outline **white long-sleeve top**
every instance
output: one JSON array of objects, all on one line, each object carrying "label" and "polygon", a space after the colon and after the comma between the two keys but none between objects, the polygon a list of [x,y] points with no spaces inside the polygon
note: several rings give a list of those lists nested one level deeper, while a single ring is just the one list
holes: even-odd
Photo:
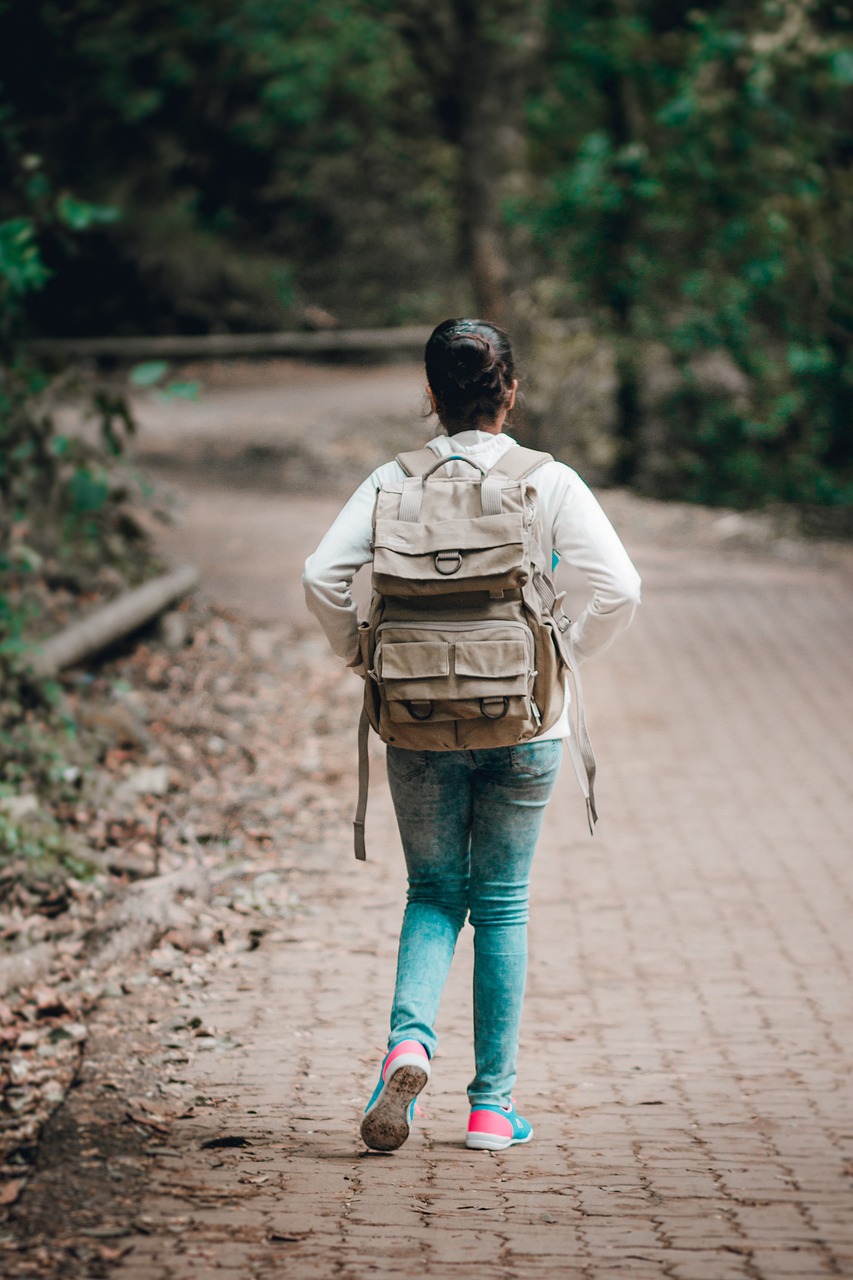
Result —
[{"label": "white long-sleeve top", "polygon": [[[553,460],[540,466],[530,478],[538,496],[542,532],[560,557],[585,575],[591,595],[571,627],[571,635],[577,657],[583,661],[607,648],[618,633],[630,624],[640,599],[640,578],[619,538],[593,494],[574,470]],[[406,473],[394,460],[377,468],[355,491],[305,565],[303,579],[308,609],[317,617],[334,652],[349,665],[358,659],[358,617],[351,590],[356,571],[371,560],[372,519],[377,490],[384,484],[402,481]],[[518,443],[509,435],[471,430],[449,437],[440,435],[426,444],[438,456],[460,453],[488,469]],[[567,704],[559,721],[538,740],[569,736],[568,695]],[[451,463],[443,474],[468,473],[464,464]]]}]

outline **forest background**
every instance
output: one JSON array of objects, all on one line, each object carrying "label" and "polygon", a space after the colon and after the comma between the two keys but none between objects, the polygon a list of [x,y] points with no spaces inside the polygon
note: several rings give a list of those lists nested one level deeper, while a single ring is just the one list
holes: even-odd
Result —
[{"label": "forest background", "polygon": [[[41,733],[54,709],[72,738],[76,728],[58,684],[36,680],[29,661],[57,590],[92,600],[153,571],[137,552],[125,480],[111,465],[133,428],[126,391],[164,380],[162,363],[125,369],[71,366],[43,354],[38,340],[93,335],[242,333],[328,326],[400,326],[474,312],[510,326],[522,360],[528,441],[550,448],[596,483],[618,483],[658,497],[742,508],[780,504],[847,517],[853,495],[853,7],[824,0],[729,0],[703,8],[678,0],[38,0],[0,0],[0,793],[0,850],[20,846],[20,828],[5,814],[21,795],[68,776],[68,751]],[[62,428],[69,403],[96,421],[98,440]]]},{"label": "forest background", "polygon": [[[601,477],[668,497],[741,506],[775,501],[848,505],[853,494],[853,19],[849,5],[818,0],[738,0],[702,8],[676,0],[289,0],[0,0],[0,295],[4,365],[15,365],[31,336],[240,331],[295,328],[322,309],[343,325],[380,326],[422,322],[473,310],[511,326],[526,358],[530,428],[567,455],[575,435]],[[22,387],[3,381],[7,401],[42,385],[30,370]]]}]

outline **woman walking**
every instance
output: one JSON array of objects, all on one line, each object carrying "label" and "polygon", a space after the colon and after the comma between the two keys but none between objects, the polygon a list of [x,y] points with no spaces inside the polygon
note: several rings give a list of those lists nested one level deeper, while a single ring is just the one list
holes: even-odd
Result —
[{"label": "woman walking", "polygon": [[[527,962],[528,882],[537,839],[560,764],[563,739],[570,735],[568,691],[558,718],[528,741],[509,746],[451,750],[415,750],[387,745],[387,771],[407,867],[408,891],[400,938],[387,1053],[361,1123],[361,1138],[374,1150],[396,1150],[410,1134],[416,1096],[426,1085],[437,1044],[435,1025],[458,934],[467,919],[474,929],[474,1077],[467,1089],[470,1108],[466,1146],[496,1151],[531,1140],[532,1125],[515,1111],[513,1092]],[[506,333],[485,321],[455,319],[440,323],[425,346],[427,393],[444,432],[426,445],[437,457],[464,459],[488,473],[517,444],[503,429],[518,392],[512,351]],[[640,578],[593,494],[571,468],[549,458],[533,472],[545,558],[557,556],[579,569],[589,583],[590,599],[570,628],[575,654],[582,661],[604,650],[630,622],[640,598]],[[305,566],[306,599],[338,657],[364,675],[351,584],[357,570],[372,559],[373,511],[381,486],[404,481],[406,473],[396,460],[379,467],[355,492]],[[445,463],[444,475],[464,475],[466,461]]]}]

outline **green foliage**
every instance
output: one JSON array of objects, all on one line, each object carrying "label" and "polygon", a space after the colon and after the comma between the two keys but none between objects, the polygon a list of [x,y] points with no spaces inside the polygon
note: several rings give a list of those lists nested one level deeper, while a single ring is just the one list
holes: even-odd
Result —
[{"label": "green foliage", "polygon": [[131,369],[129,377],[131,385],[136,388],[149,388],[162,381],[168,372],[168,361],[149,361],[138,364]]},{"label": "green foliage", "polygon": [[[75,726],[64,713],[61,691],[55,680],[34,680],[27,672],[28,649],[22,634],[27,610],[11,605],[8,596],[0,595],[0,687],[3,692],[0,701],[0,862],[11,856],[63,858],[69,851],[62,831],[38,798],[73,799],[71,780],[77,771],[73,764],[77,752]],[[35,797],[35,813],[17,813],[14,806],[24,797]]]},{"label": "green foliage", "polygon": [[35,229],[31,221],[23,216],[0,223],[0,301],[7,316],[14,307],[15,300],[32,291],[41,288],[50,277],[50,273],[42,262],[36,242]]},{"label": "green foliage", "polygon": [[[76,199],[64,191],[57,196],[41,161],[22,147],[21,130],[8,108],[0,117],[0,153],[11,178],[1,201],[10,215],[0,221],[0,855],[64,857],[68,841],[41,801],[62,797],[74,744],[74,728],[63,714],[61,692],[56,682],[37,678],[30,672],[31,642],[43,627],[44,574],[62,574],[67,584],[113,558],[121,492],[109,468],[133,426],[124,397],[111,386],[43,366],[29,354],[27,304],[46,287],[51,276],[41,246],[53,234],[78,237],[93,227],[114,221],[115,209]],[[82,433],[68,434],[57,430],[56,409],[59,404],[98,424],[99,443],[93,444]],[[35,798],[37,813],[16,815],[16,804]]]},{"label": "green foliage", "polygon": [[73,231],[83,231],[98,225],[110,224],[118,220],[119,212],[114,206],[100,205],[78,200],[64,192],[56,200],[56,210],[58,218]]},{"label": "green foliage", "polygon": [[159,388],[161,394],[164,398],[181,399],[195,401],[200,398],[200,384],[192,380],[165,382],[170,367],[167,361],[148,361],[136,365],[130,370],[129,379],[131,386],[138,389]]},{"label": "green foliage", "polygon": [[[853,102],[850,53],[851,11],[815,3],[727,3],[705,10],[648,0],[626,8],[556,1],[552,5],[552,75],[530,114],[540,163],[550,165],[547,197],[527,209],[539,243],[550,259],[570,272],[578,305],[597,307],[602,325],[638,353],[649,340],[665,345],[683,376],[668,405],[671,493],[702,501],[747,504],[765,501],[849,502],[853,480],[853,438],[848,423],[853,381],[853,246],[848,230],[853,216]],[[693,371],[707,356],[723,357],[744,389],[726,395],[700,384]]]},{"label": "green foliage", "polygon": [[[15,213],[0,224],[0,553],[7,559],[16,542],[16,529],[28,525],[47,550],[54,525],[68,537],[84,527],[78,518],[103,511],[110,499],[110,482],[98,460],[100,450],[56,430],[55,408],[61,397],[75,400],[80,413],[98,421],[102,445],[109,455],[116,455],[133,426],[124,398],[105,385],[89,384],[82,396],[72,377],[58,375],[31,357],[27,340],[26,300],[45,289],[52,273],[45,263],[41,243],[54,232],[82,234],[91,227],[114,220],[118,212],[112,207],[84,202],[64,192],[57,195],[40,159],[23,149],[21,128],[8,108],[0,117],[0,154],[11,177],[3,202]],[[89,535],[93,526],[88,519],[84,528]]]},{"label": "green foliage", "polygon": [[[355,323],[388,318],[433,282],[437,255],[447,259],[454,221],[440,201],[450,173],[447,151],[431,137],[428,106],[394,25],[376,0],[340,0],[319,6],[311,0],[128,0],[57,5],[50,0],[5,0],[0,6],[0,94],[17,114],[23,152],[40,157],[62,194],[55,203],[62,227],[90,232],[82,244],[52,233],[44,243],[44,259],[57,275],[29,312],[37,324],[58,333],[282,327],[304,299],[331,306]],[[16,46],[39,50],[36,71],[13,53]],[[122,221],[109,225],[115,207],[122,208]],[[348,282],[359,278],[358,297]]]},{"label": "green foliage", "polygon": [[[290,326],[315,302],[354,325],[407,322],[468,304],[468,285],[456,254],[459,230],[478,220],[459,194],[496,135],[514,134],[509,80],[494,117],[465,119],[490,56],[515,38],[510,0],[335,0],[319,6],[311,0],[86,0],[0,0],[0,135],[12,181],[0,188],[0,341],[11,325],[56,333],[245,329]],[[542,64],[528,107],[527,171],[520,161],[505,214],[532,273],[561,277],[565,308],[592,321],[618,349],[625,481],[649,482],[643,367],[648,350],[663,350],[678,376],[676,390],[653,414],[665,423],[666,492],[712,502],[847,502],[853,480],[853,441],[848,422],[853,324],[853,12],[845,0],[729,0],[699,8],[685,0],[554,0],[528,9],[547,13],[540,55],[535,30],[517,65]],[[28,454],[0,448],[5,466],[32,478],[49,455],[70,473],[90,465],[34,431]],[[0,392],[5,406],[45,396],[17,348]],[[134,384],[177,397],[197,394],[155,361],[134,370]],[[70,514],[99,520],[90,481],[78,475]],[[106,435],[118,441],[125,427],[104,401]],[[729,371],[718,386],[701,374],[710,361]],[[35,63],[16,54],[21,46],[39,50]]]}]

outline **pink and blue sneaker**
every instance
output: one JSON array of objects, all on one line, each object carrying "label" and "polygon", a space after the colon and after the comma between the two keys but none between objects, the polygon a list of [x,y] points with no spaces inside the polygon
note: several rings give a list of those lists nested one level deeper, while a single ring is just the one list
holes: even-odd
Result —
[{"label": "pink and blue sneaker", "polygon": [[393,1151],[400,1147],[409,1136],[415,1109],[415,1099],[429,1080],[430,1064],[426,1050],[418,1041],[404,1040],[393,1047],[383,1061],[377,1086],[367,1105],[360,1127],[361,1137],[367,1147],[379,1151]]},{"label": "pink and blue sneaker", "polygon": [[500,1151],[513,1145],[527,1143],[533,1136],[533,1128],[527,1120],[516,1113],[513,1101],[507,1109],[498,1105],[484,1104],[472,1108],[469,1119],[466,1148],[477,1150]]}]

